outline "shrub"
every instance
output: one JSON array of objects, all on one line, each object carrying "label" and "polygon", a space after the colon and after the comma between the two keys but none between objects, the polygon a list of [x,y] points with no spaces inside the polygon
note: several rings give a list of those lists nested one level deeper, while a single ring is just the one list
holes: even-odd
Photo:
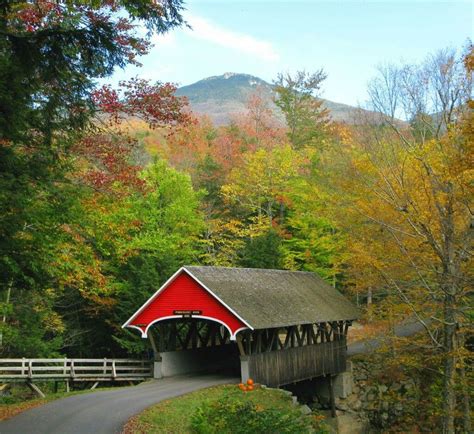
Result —
[{"label": "shrub", "polygon": [[194,432],[198,434],[231,434],[298,433],[298,434],[315,432],[312,427],[310,418],[305,417],[297,410],[280,410],[269,408],[265,409],[249,401],[233,398],[225,398],[219,401],[206,402],[196,409],[191,419],[191,426]]}]

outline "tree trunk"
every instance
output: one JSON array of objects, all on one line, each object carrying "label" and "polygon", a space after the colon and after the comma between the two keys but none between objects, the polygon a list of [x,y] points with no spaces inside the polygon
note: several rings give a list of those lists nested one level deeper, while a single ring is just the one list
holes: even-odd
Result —
[{"label": "tree trunk", "polygon": [[284,221],[285,211],[285,206],[283,202],[280,202],[279,216],[280,220],[279,224],[282,225]]},{"label": "tree trunk", "polygon": [[269,223],[269,227],[272,228],[273,226],[273,218],[272,207],[272,203],[270,200],[267,204],[267,212]]},{"label": "tree trunk", "polygon": [[370,323],[372,320],[372,289],[370,286],[367,290],[367,303],[366,301],[367,306],[368,320]]},{"label": "tree trunk", "polygon": [[454,297],[449,290],[445,291],[444,306],[444,342],[443,340],[444,364],[443,395],[443,402],[442,406],[443,414],[443,434],[455,434],[454,421],[454,414],[456,406],[455,381],[456,367],[455,341],[456,335],[455,306],[455,302]]},{"label": "tree trunk", "polygon": [[[11,279],[8,285],[5,303],[5,310],[8,309],[8,305],[10,302],[11,292],[13,284],[13,279]],[[4,311],[2,319],[2,324],[5,325],[7,320],[6,311]],[[0,347],[4,346],[3,345],[3,331],[0,331]]]},{"label": "tree trunk", "polygon": [[462,383],[462,397],[463,401],[462,405],[463,409],[462,408],[463,414],[463,428],[464,432],[468,433],[472,433],[471,410],[469,390],[469,386],[466,377],[464,362],[462,362],[460,370],[460,375]]},{"label": "tree trunk", "polygon": [[[466,363],[465,358],[462,354],[458,363],[460,367],[459,370],[459,375],[462,394],[462,409],[463,431],[467,433],[472,433],[471,413],[470,398],[470,393],[469,382],[466,376]],[[464,349],[465,343],[464,335],[462,333],[458,333],[457,348],[461,349],[461,354]]]}]

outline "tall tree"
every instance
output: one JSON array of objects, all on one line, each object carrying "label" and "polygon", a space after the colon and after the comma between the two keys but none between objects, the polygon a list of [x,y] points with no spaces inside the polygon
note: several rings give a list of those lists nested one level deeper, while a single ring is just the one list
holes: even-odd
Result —
[{"label": "tall tree", "polygon": [[[378,97],[373,106],[381,111],[383,125],[364,125],[355,146],[345,149],[349,156],[347,171],[343,177],[338,173],[339,183],[345,184],[341,215],[351,238],[357,274],[366,269],[369,274],[365,284],[379,286],[386,294],[398,297],[399,304],[423,325],[433,353],[439,355],[442,361],[439,370],[442,386],[441,408],[442,432],[454,434],[456,417],[463,418],[463,430],[470,432],[469,397],[467,381],[462,378],[466,365],[466,351],[463,340],[470,327],[468,308],[473,296],[469,294],[469,284],[472,280],[472,173],[467,162],[472,162],[472,135],[467,134],[472,125],[472,113],[468,112],[471,81],[471,72],[464,69],[463,60],[450,51],[443,51],[428,58],[424,65],[410,67],[410,74],[423,77],[425,95],[411,93],[410,80],[380,78],[372,84],[372,94]],[[405,109],[419,107],[419,113],[432,112],[424,127],[432,131],[431,137],[420,133],[415,126],[396,120],[393,115]],[[403,77],[407,70],[407,66],[400,68],[390,67],[390,77]],[[460,398],[463,402],[464,413],[458,413],[456,402]],[[430,105],[415,104],[426,100]],[[390,89],[377,89],[388,85]]]},{"label": "tall tree", "polygon": [[291,182],[297,179],[303,168],[303,157],[289,146],[283,146],[269,150],[261,149],[253,153],[244,154],[244,164],[240,167],[236,167],[229,176],[228,183],[222,187],[222,193],[230,205],[259,218],[266,219],[269,229],[278,221],[282,222],[285,216],[285,204]]},{"label": "tall tree", "polygon": [[[130,1],[60,2],[43,0],[34,2],[0,2],[0,188],[2,192],[0,196],[0,282],[4,304],[2,326],[11,337],[1,350],[20,355],[44,355],[59,348],[52,330],[58,331],[63,327],[51,309],[57,299],[54,289],[60,273],[56,264],[65,264],[60,255],[68,256],[70,251],[62,243],[73,244],[75,235],[68,232],[68,223],[77,217],[77,199],[82,193],[69,175],[73,162],[72,147],[98,126],[94,116],[97,110],[94,94],[96,80],[110,75],[116,67],[123,67],[129,63],[137,63],[137,57],[147,52],[149,36],[154,32],[162,33],[182,24],[181,0],[172,0],[163,4],[152,1]],[[146,37],[139,37],[135,29],[141,23],[149,30]],[[33,329],[42,341],[26,345]],[[29,327],[33,320],[45,327]],[[15,322],[10,314],[15,308]]]},{"label": "tall tree", "polygon": [[264,89],[259,85],[252,94],[249,95],[246,106],[246,112],[239,115],[234,118],[235,123],[243,133],[245,142],[248,144],[247,149],[254,151],[262,147],[268,149],[276,146],[284,142],[285,134],[285,129],[281,123],[276,117],[270,105],[271,101]]},{"label": "tall tree", "polygon": [[317,146],[321,147],[325,132],[330,120],[329,116],[329,112],[323,105],[323,101],[318,98],[320,94],[321,86],[327,76],[322,69],[313,73],[309,73],[305,71],[297,71],[295,75],[287,73],[279,73],[274,83],[274,89],[276,93],[275,103],[282,111],[285,117],[288,129],[288,137],[292,145],[296,148],[300,148],[306,146]]}]

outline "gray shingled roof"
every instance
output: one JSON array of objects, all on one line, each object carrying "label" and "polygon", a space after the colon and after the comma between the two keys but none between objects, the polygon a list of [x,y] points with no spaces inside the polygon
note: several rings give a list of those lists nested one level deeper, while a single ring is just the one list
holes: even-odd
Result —
[{"label": "gray shingled roof", "polygon": [[187,271],[210,290],[249,324],[255,329],[269,328],[329,321],[346,320],[353,320],[360,316],[359,310],[338,291],[329,285],[313,272],[298,272],[279,270],[196,266],[185,266]]}]

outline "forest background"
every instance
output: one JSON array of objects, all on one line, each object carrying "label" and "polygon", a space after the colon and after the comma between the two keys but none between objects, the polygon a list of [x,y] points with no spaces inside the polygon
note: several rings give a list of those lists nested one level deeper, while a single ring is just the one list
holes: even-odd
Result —
[{"label": "forest background", "polygon": [[[0,351],[2,357],[111,357],[146,354],[147,343],[120,325],[180,266],[187,264],[290,269],[315,272],[365,308],[365,320],[384,327],[388,343],[381,355],[388,366],[401,366],[410,375],[426,376],[426,421],[434,426],[441,420],[445,432],[454,432],[455,425],[469,431],[472,334],[472,201],[474,128],[471,78],[474,60],[472,45],[430,54],[419,64],[384,65],[368,86],[371,112],[361,111],[350,124],[334,122],[318,98],[326,76],[324,70],[279,75],[274,81],[275,103],[286,121],[283,125],[258,90],[249,99],[247,112],[235,116],[230,125],[215,127],[209,119],[194,116],[172,83],[152,83],[137,77],[116,87],[100,86],[96,82],[148,52],[150,36],[183,25],[181,0],[165,3],[129,1],[59,2],[0,2],[0,272],[1,296]],[[394,337],[394,325],[415,319],[424,325],[425,332],[408,340]],[[147,36],[138,35],[136,25],[148,28]]]}]

